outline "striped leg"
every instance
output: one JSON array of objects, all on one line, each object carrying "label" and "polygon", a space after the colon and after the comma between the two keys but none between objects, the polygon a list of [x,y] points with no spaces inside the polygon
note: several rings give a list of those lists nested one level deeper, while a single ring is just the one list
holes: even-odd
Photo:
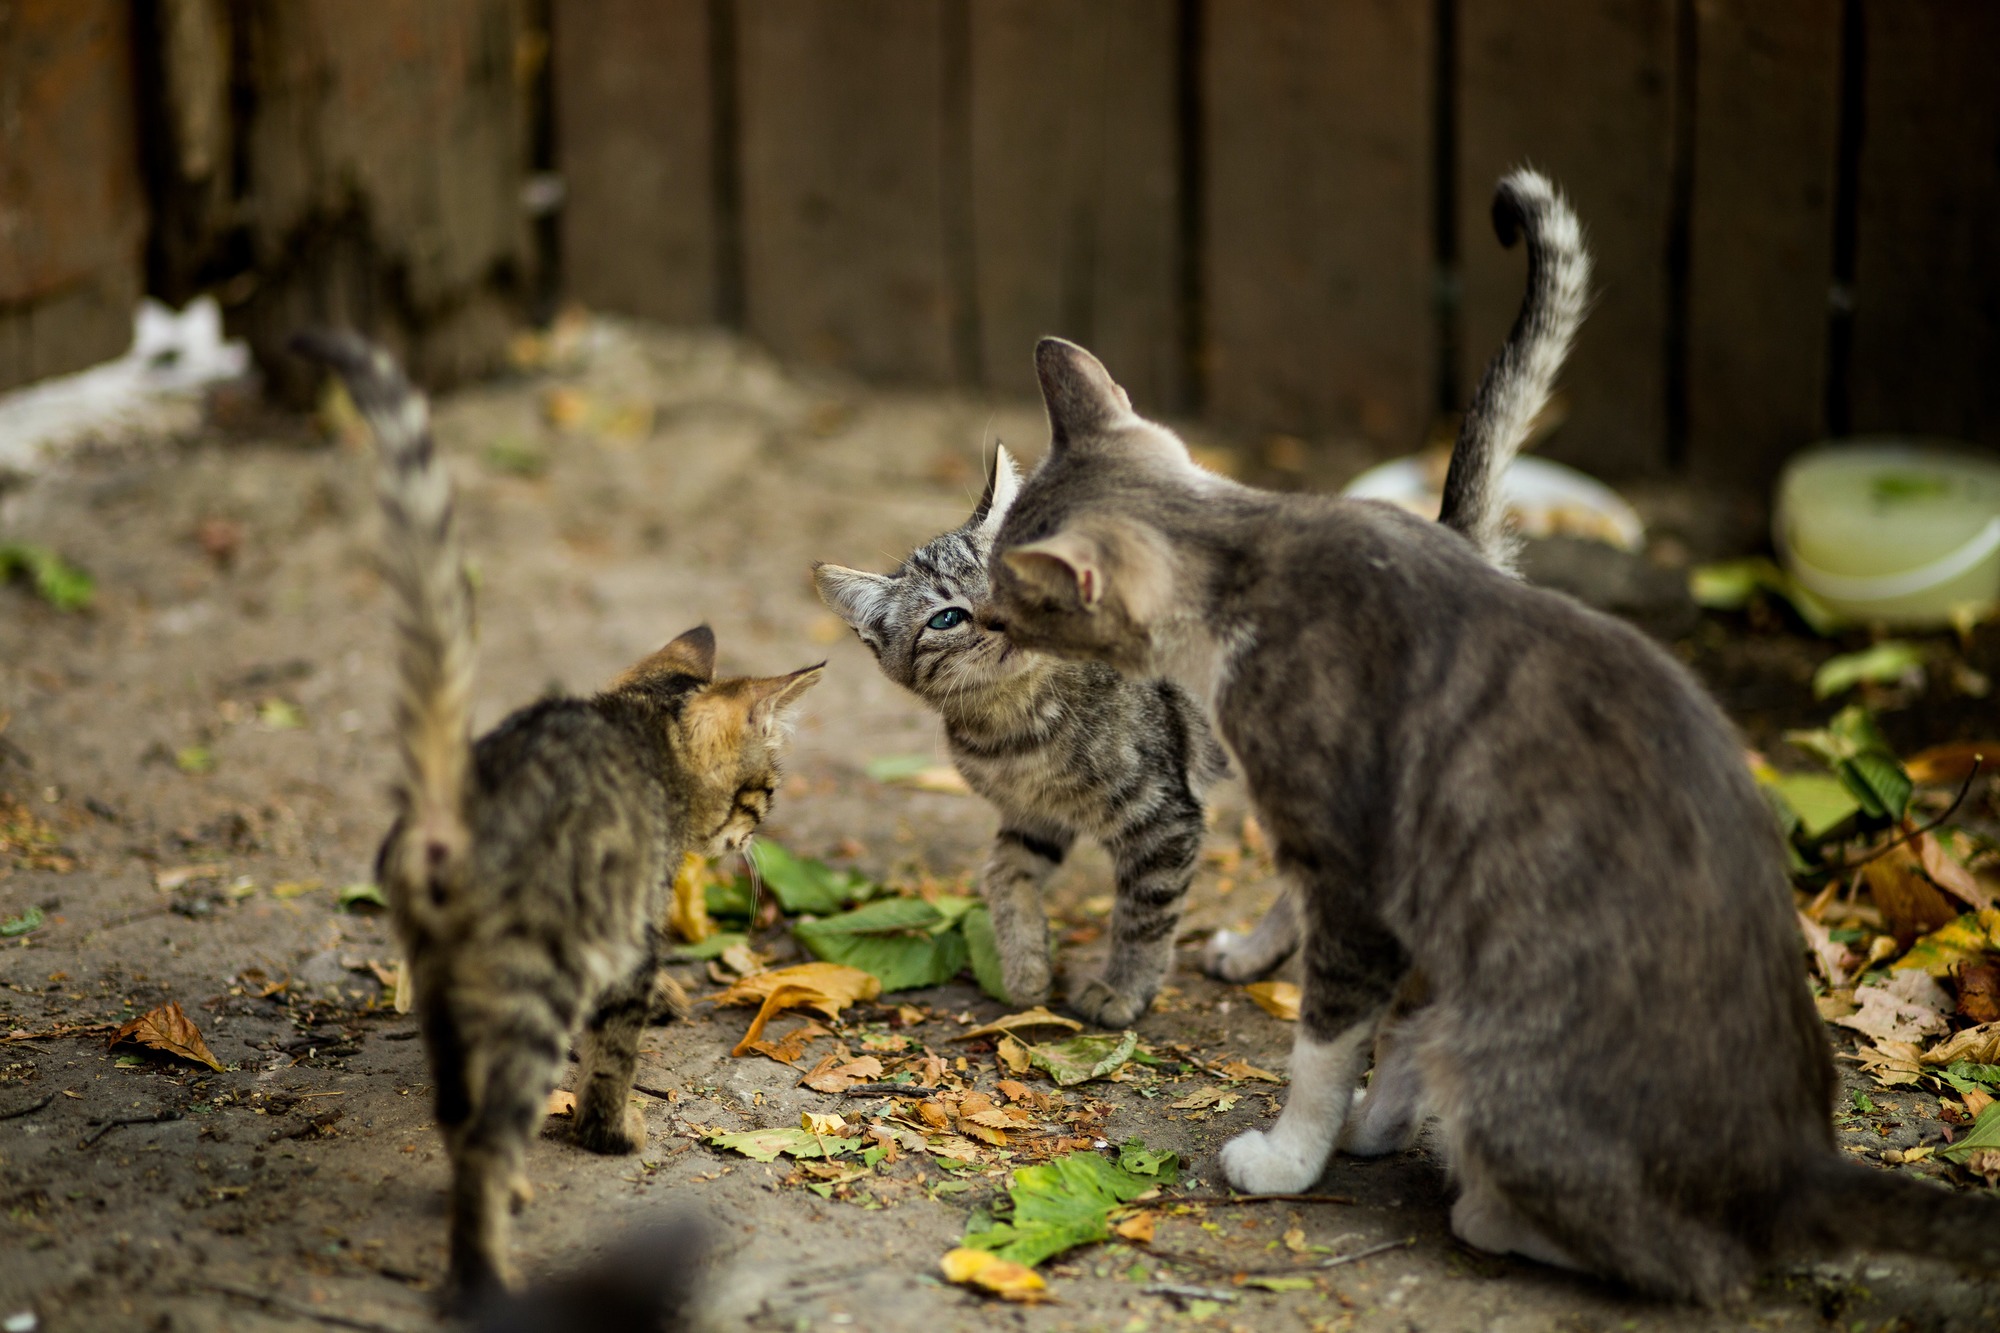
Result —
[{"label": "striped leg", "polygon": [[649,968],[608,995],[586,1023],[580,1039],[575,1141],[590,1152],[625,1155],[639,1150],[645,1142],[646,1126],[642,1111],[630,1104],[640,1037],[649,1013],[654,992],[654,974]]},{"label": "striped leg", "polygon": [[1041,896],[1043,884],[1065,857],[1074,840],[1074,832],[1050,827],[1028,828],[1010,820],[997,834],[983,873],[981,891],[991,915],[1009,1001],[1022,1007],[1046,1004],[1050,990],[1050,952],[1047,919]]},{"label": "striped leg", "polygon": [[1070,999],[1070,1006],[1093,1023],[1106,1028],[1126,1028],[1146,1012],[1172,966],[1174,938],[1181,919],[1183,903],[1198,857],[1204,833],[1201,806],[1190,797],[1163,803],[1148,820],[1124,832],[1108,846],[1116,864],[1117,884],[1111,928],[1111,945],[1104,975],[1084,983]]}]

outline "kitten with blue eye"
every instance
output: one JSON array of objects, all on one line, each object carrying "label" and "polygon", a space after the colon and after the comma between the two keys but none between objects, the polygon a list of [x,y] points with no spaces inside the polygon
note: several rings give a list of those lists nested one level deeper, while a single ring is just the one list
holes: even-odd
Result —
[{"label": "kitten with blue eye", "polygon": [[[1226,762],[1196,700],[1173,682],[1127,680],[1103,663],[1068,661],[1012,646],[992,605],[986,566],[992,542],[1021,485],[1012,459],[1002,447],[995,452],[984,494],[966,523],[919,546],[890,575],[817,564],[814,578],[822,600],[852,627],[886,674],[940,713],[950,755],[969,785],[998,809],[1002,821],[982,876],[1009,998],[1018,1005],[1043,1004],[1050,994],[1049,939],[1041,888],[1081,832],[1099,839],[1114,858],[1116,887],[1106,970],[1073,989],[1069,1006],[1101,1027],[1125,1027],[1146,1011],[1171,967],[1173,942],[1203,836],[1202,793],[1226,772]],[[1554,199],[1525,226],[1532,273],[1520,318],[1461,427],[1442,518],[1499,568],[1512,569],[1513,543],[1504,526],[1497,478],[1531,430],[1581,319],[1586,255],[1573,217]],[[1269,972],[1296,950],[1299,915],[1288,890],[1252,933],[1215,932],[1204,953],[1204,970],[1226,981],[1247,981]]]},{"label": "kitten with blue eye", "polygon": [[[1380,503],[1254,490],[1200,468],[1173,433],[1138,416],[1100,362],[1053,338],[1036,349],[1052,444],[994,536],[991,574],[995,611],[1020,647],[1114,667],[1133,680],[1172,679],[1205,703],[1299,898],[1305,921],[1303,998],[1286,1106],[1274,1127],[1237,1136],[1220,1155],[1229,1182],[1250,1193],[1308,1190],[1338,1146],[1362,1156],[1396,1151],[1430,1115],[1459,1187],[1451,1227],[1470,1246],[1598,1273],[1654,1295],[1714,1304],[1739,1293],[1765,1262],[1850,1247],[1903,1251],[2000,1272],[2000,1200],[1950,1192],[1843,1157],[1832,1142],[1830,1053],[1808,989],[1780,834],[1727,719],[1683,665],[1629,625],[1499,573],[1459,534]],[[1525,171],[1501,181],[1493,214],[1503,243],[1551,218],[1550,185]],[[1384,1037],[1373,1084],[1358,1104],[1353,1091],[1375,1037]],[[1428,982],[1428,1000],[1406,1012],[1394,997],[1416,975]]]}]

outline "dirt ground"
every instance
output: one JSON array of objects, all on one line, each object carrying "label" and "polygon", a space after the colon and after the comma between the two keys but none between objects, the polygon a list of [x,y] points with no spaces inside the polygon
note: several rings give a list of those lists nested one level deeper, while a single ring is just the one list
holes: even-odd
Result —
[{"label": "dirt ground", "polygon": [[[426,1328],[442,1263],[444,1158],[432,1126],[422,1047],[370,968],[395,957],[383,919],[337,908],[337,889],[363,879],[386,815],[388,610],[370,559],[374,519],[365,450],[238,405],[195,434],[74,450],[0,495],[0,537],[54,545],[97,576],[95,609],[61,616],[16,583],[0,592],[0,791],[52,825],[70,869],[0,864],[0,920],[41,909],[46,923],[0,947],[0,1304],[6,1330]],[[967,512],[982,440],[1040,450],[1039,409],[945,394],[883,392],[789,375],[729,339],[596,325],[570,366],[462,393],[438,405],[480,590],[480,726],[554,685],[586,690],[690,624],[714,625],[725,670],[775,672],[829,657],[768,834],[790,847],[894,878],[962,876],[975,866],[995,820],[974,798],[879,785],[863,772],[872,757],[939,751],[936,726],[817,605],[806,570],[815,556],[876,569]],[[701,1006],[694,1021],[650,1030],[641,1077],[651,1142],[638,1159],[584,1155],[553,1121],[530,1160],[539,1198],[520,1219],[516,1250],[532,1274],[574,1263],[644,1218],[681,1206],[713,1218],[722,1259],[709,1287],[714,1327],[762,1329],[1333,1330],[1989,1329],[2000,1325],[2000,1290],[1915,1261],[1869,1257],[1772,1274],[1743,1308],[1710,1316],[1636,1302],[1588,1281],[1463,1250],[1447,1234],[1448,1187],[1429,1154],[1334,1165],[1319,1188],[1353,1202],[1216,1205],[1163,1218],[1152,1247],[1122,1242],[1078,1250],[1046,1266],[1058,1301],[1034,1308],[995,1305],[938,1280],[936,1264],[1005,1175],[907,1156],[843,1201],[783,1183],[789,1171],[702,1145],[701,1131],[796,1124],[803,1109],[870,1114],[883,1104],[802,1089],[797,1068],[728,1054],[745,1015]],[[1140,1027],[1153,1044],[1282,1070],[1288,1027],[1192,968],[1203,932],[1256,917],[1274,887],[1207,867],[1196,885],[1175,988]],[[1111,1143],[1133,1136],[1183,1155],[1191,1193],[1219,1192],[1215,1148],[1275,1112],[1280,1090],[1252,1083],[1225,1112],[1173,1111],[1168,1103],[1212,1078],[1145,1076],[1070,1091]],[[1777,632],[1751,636],[1668,606],[1684,652],[1715,680],[1756,739],[1821,714],[1800,685],[1828,648]],[[1003,1012],[966,983],[904,997],[930,1016],[893,1034],[956,1059],[981,1088],[997,1079],[991,1048],[954,1042],[964,1023]],[[108,1048],[102,1030],[172,999],[186,1007],[226,1071]],[[1842,1118],[1842,1140],[1863,1157],[1939,1138],[1936,1099],[1899,1089]],[[1109,886],[1104,859],[1079,855],[1054,886],[1067,969],[1091,965]],[[1639,497],[1680,560],[1741,530],[1741,520],[1667,490]],[[1988,729],[1984,704],[1903,714],[1899,744]],[[1411,1241],[1354,1263],[1312,1269],[1279,1239],[1295,1226],[1322,1256]],[[1233,1284],[1236,1274],[1298,1268],[1312,1289],[1270,1292]],[[1206,436],[1254,473],[1285,450]],[[1233,846],[1243,797],[1226,789],[1217,804],[1216,846]],[[1302,479],[1322,484],[1360,459],[1331,448]],[[889,1034],[881,1008],[853,1015],[849,1041]],[[1204,1304],[1144,1290],[1161,1282],[1222,1292]],[[693,964],[680,970],[698,994],[715,989]]]}]

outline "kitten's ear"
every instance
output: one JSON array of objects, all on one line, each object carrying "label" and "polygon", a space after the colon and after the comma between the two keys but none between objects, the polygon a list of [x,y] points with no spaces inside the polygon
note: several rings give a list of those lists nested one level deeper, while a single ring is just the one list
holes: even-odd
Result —
[{"label": "kitten's ear", "polygon": [[1002,445],[997,447],[989,470],[984,492],[979,503],[968,520],[967,526],[986,536],[996,534],[1021,487],[1019,471],[1009,452]]},{"label": "kitten's ear", "polygon": [[813,572],[815,586],[821,601],[857,631],[873,620],[894,581],[889,577],[815,561]]},{"label": "kitten's ear", "polygon": [[768,733],[782,725],[786,715],[804,693],[821,680],[825,667],[823,662],[784,676],[754,679],[745,683],[749,699],[748,720],[750,725]]},{"label": "kitten's ear", "polygon": [[703,681],[713,680],[716,644],[712,630],[704,624],[685,632],[625,671],[611,683],[610,689],[617,690],[655,676],[670,674],[688,675]]},{"label": "kitten's ear", "polygon": [[1101,362],[1085,349],[1059,338],[1042,338],[1036,349],[1037,371],[1051,427],[1051,446],[1055,450],[1132,414],[1129,396],[1116,384]]},{"label": "kitten's ear", "polygon": [[1088,534],[1068,528],[1048,538],[1009,549],[1002,556],[1003,563],[1031,590],[1064,606],[1090,610],[1095,608],[1104,595],[1104,553],[1098,542]]}]

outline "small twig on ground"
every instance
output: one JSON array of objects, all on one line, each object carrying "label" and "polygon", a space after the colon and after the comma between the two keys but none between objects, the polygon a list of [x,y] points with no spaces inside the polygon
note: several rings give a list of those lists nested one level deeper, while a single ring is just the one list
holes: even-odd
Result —
[{"label": "small twig on ground", "polygon": [[1141,1288],[1144,1294],[1167,1296],[1178,1300],[1206,1300],[1221,1303],[1232,1303],[1241,1299],[1240,1293],[1231,1290],[1166,1283],[1154,1283]]},{"label": "small twig on ground", "polygon": [[843,1089],[841,1095],[852,1096],[873,1096],[892,1095],[926,1099],[936,1093],[937,1089],[913,1084],[875,1082],[858,1084]]},{"label": "small twig on ground", "polygon": [[27,1116],[35,1113],[52,1104],[57,1094],[51,1093],[35,1103],[12,1110],[0,1112],[0,1121],[4,1121]]},{"label": "small twig on ground", "polygon": [[183,1119],[183,1112],[176,1110],[165,1110],[147,1116],[121,1117],[104,1122],[94,1131],[79,1143],[79,1149],[88,1149],[112,1130],[121,1127],[174,1122]]},{"label": "small twig on ground", "polygon": [[1330,1258],[1310,1267],[1321,1269],[1329,1269],[1370,1257],[1396,1249],[1409,1247],[1415,1244],[1416,1237],[1407,1237],[1400,1240],[1387,1242],[1355,1252]]},{"label": "small twig on ground", "polygon": [[338,1327],[360,1330],[364,1333],[405,1333],[391,1326],[317,1309],[276,1296],[224,1283],[202,1281],[194,1284],[198,1288],[253,1302],[273,1311]]},{"label": "small twig on ground", "polygon": [[1351,1197],[1326,1194],[1267,1193],[1263,1194],[1230,1194],[1163,1196],[1150,1202],[1161,1204],[1195,1204],[1215,1206],[1242,1205],[1272,1202],[1349,1205],[1357,1207],[1357,1201]]},{"label": "small twig on ground", "polygon": [[1919,827],[1909,828],[1905,819],[1903,834],[1880,847],[1868,855],[1832,868],[1832,873],[1841,874],[1865,866],[1903,845],[1916,840],[1939,827],[1956,811],[1966,798],[1982,767],[1984,756],[1975,756],[1971,769],[1952,801],[1941,814]]},{"label": "small twig on ground", "polygon": [[677,1096],[670,1091],[656,1088],[634,1082],[633,1087],[634,1091],[665,1101],[678,1101]]},{"label": "small twig on ground", "polygon": [[1265,1277],[1303,1274],[1333,1268],[1414,1244],[1416,1238],[1410,1237],[1318,1261],[1254,1268],[1189,1252],[1184,1252],[1148,1247],[1145,1252],[1151,1257],[1165,1262],[1183,1264],[1240,1277]]}]

